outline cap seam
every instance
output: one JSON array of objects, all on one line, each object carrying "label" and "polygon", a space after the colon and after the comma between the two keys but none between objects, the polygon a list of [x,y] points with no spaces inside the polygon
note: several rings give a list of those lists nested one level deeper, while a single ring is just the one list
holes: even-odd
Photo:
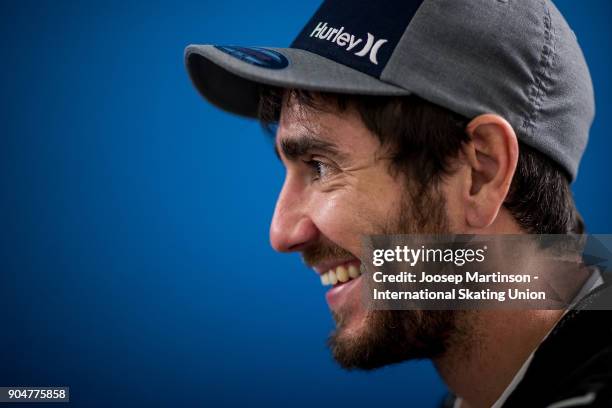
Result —
[{"label": "cap seam", "polygon": [[552,68],[556,53],[556,43],[554,40],[554,28],[552,22],[552,18],[546,1],[541,1],[545,11],[543,19],[544,27],[544,42],[541,49],[538,64],[539,69],[534,74],[534,78],[528,90],[529,109],[522,122],[522,127],[527,135],[534,137],[537,119],[541,109],[546,92],[546,82],[552,82],[552,78],[550,72]]}]

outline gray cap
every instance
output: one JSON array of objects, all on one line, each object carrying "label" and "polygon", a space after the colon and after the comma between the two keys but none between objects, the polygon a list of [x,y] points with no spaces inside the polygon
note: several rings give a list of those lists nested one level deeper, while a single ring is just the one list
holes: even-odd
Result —
[{"label": "gray cap", "polygon": [[248,117],[256,117],[261,85],[355,94],[380,95],[415,95],[469,118],[485,113],[496,113],[508,119],[520,140],[544,153],[560,164],[574,180],[579,162],[586,146],[590,126],[594,116],[594,99],[591,79],[584,57],[573,32],[554,4],[546,0],[398,0],[379,2],[368,0],[329,0],[324,2],[288,48],[191,45],[185,49],[186,66],[193,83],[204,97],[222,109]]}]

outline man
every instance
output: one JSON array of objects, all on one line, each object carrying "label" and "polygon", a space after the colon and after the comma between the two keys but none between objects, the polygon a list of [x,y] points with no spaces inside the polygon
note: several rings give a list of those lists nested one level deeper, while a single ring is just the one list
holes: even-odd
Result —
[{"label": "man", "polygon": [[[190,46],[186,49],[186,64],[193,83],[210,102],[233,113],[260,119],[266,126],[276,128],[275,148],[287,171],[270,228],[271,245],[280,252],[299,252],[325,283],[334,285],[325,295],[338,326],[329,341],[334,357],[344,367],[370,369],[414,358],[431,358],[453,394],[446,406],[475,407],[519,407],[612,406],[612,321],[608,312],[576,310],[452,311],[367,311],[360,299],[362,254],[361,237],[368,234],[421,233],[496,234],[556,234],[583,233],[583,226],[568,185],[575,177],[594,114],[593,92],[588,70],[575,36],[553,4],[545,0],[438,0],[377,2],[331,0],[324,2],[289,48]],[[587,299],[592,304],[606,294],[607,285],[601,285]]]}]

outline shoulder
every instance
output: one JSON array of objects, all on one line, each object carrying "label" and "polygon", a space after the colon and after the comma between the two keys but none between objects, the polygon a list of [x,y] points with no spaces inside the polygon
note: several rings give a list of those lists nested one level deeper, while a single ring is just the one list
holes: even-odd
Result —
[{"label": "shoulder", "polygon": [[612,286],[606,285],[595,290],[565,315],[538,349],[523,379],[506,402],[503,407],[527,406],[556,408],[577,406],[584,407],[612,407],[612,310],[594,310],[612,299]]}]

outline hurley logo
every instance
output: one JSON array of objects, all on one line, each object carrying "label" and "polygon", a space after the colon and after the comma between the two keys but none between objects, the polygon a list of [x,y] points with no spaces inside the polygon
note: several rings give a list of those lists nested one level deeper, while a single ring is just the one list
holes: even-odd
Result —
[{"label": "hurley logo", "polygon": [[[363,42],[363,39],[357,38],[353,35],[347,32],[344,32],[344,26],[339,29],[328,26],[326,22],[319,22],[310,35],[312,37],[330,41],[341,47],[346,47],[346,51],[350,51]],[[375,37],[371,34],[367,32],[367,40],[362,49],[354,53],[356,55],[363,58],[367,53],[371,62],[376,65],[378,64],[377,58],[377,54],[380,48],[388,40],[384,39],[380,39],[375,42]]]}]

